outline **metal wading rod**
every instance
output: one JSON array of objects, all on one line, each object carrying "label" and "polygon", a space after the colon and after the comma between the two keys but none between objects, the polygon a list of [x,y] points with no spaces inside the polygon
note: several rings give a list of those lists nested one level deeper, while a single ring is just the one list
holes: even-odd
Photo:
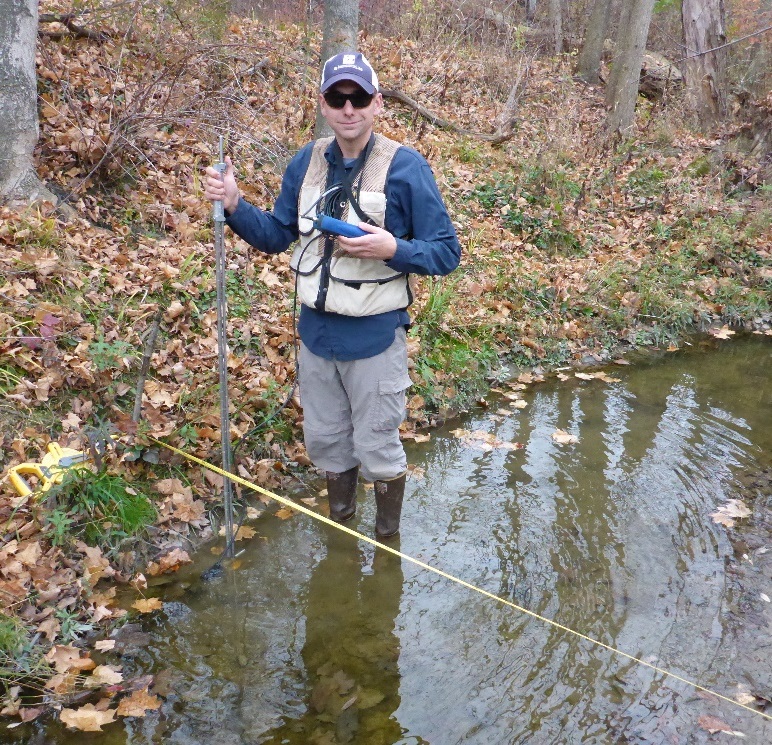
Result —
[{"label": "metal wading rod", "polygon": [[[226,271],[224,236],[225,215],[222,201],[214,201],[213,206],[216,270],[218,365],[219,377],[222,460],[222,470],[229,474],[233,472],[233,461],[231,447],[229,415],[229,401],[227,375],[228,348],[227,343],[227,316]],[[226,542],[225,556],[233,556],[234,546],[233,487],[231,479],[224,476],[223,496]],[[219,136],[219,161],[212,166],[223,176],[226,170],[223,151],[223,135]]]},{"label": "metal wading rod", "polygon": [[760,711],[709,688],[596,639],[485,590],[393,548],[382,542],[353,530],[287,498],[278,495],[237,475],[225,473],[223,469],[150,436],[151,441],[183,457],[187,460],[225,477],[226,481],[231,478],[238,483],[270,498],[291,509],[301,513],[401,558],[411,563],[464,587],[574,636],[650,669],[666,677],[671,678],[772,722],[772,715]]}]

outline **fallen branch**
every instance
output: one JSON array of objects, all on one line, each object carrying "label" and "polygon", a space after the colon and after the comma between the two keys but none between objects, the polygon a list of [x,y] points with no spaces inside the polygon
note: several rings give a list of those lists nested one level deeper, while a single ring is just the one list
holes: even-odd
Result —
[{"label": "fallen branch", "polygon": [[145,383],[150,363],[155,347],[161,321],[163,316],[164,309],[161,305],[155,314],[145,346],[138,380],[132,417],[132,422],[139,423],[141,418],[142,400]]},{"label": "fallen branch", "polygon": [[513,137],[516,129],[518,104],[524,93],[525,82],[532,60],[521,62],[516,78],[509,92],[508,97],[501,114],[498,119],[498,126],[495,132],[491,134],[466,129],[433,113],[403,92],[391,89],[381,89],[382,95],[388,98],[393,98],[405,104],[433,124],[442,129],[489,142],[494,145],[502,144]]},{"label": "fallen branch", "polygon": [[59,23],[66,27],[68,31],[56,31],[40,30],[39,34],[43,35],[49,38],[56,40],[71,36],[78,38],[85,38],[102,43],[108,40],[112,35],[111,33],[102,31],[93,31],[75,23],[76,14],[71,13],[66,14],[41,14],[39,17],[39,23]]},{"label": "fallen branch", "polygon": [[384,98],[393,98],[403,103],[436,127],[458,134],[489,142],[493,145],[498,145],[512,138],[515,133],[514,126],[514,117],[511,117],[507,129],[498,128],[492,135],[484,132],[476,132],[470,129],[466,129],[433,113],[405,93],[388,88],[380,88]]}]

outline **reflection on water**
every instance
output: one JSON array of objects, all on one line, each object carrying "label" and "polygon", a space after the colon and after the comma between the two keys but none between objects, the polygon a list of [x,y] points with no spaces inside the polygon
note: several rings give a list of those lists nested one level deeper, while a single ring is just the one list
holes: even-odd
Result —
[{"label": "reflection on water", "polygon": [[[690,687],[481,596],[299,515],[286,522],[267,515],[255,525],[260,535],[249,544],[241,568],[216,581],[168,590],[164,611],[145,627],[152,641],[121,658],[126,676],[154,671],[164,708],[94,735],[93,742],[330,745],[577,743],[703,743],[710,737],[697,723],[702,714],[719,716],[754,742],[772,742],[772,726],[750,713],[699,697]],[[731,666],[736,651],[726,621],[738,602],[726,581],[726,566],[733,556],[725,528],[715,525],[708,514],[729,499],[746,497],[743,476],[769,466],[772,444],[770,363],[772,344],[755,337],[710,350],[673,354],[611,371],[621,382],[583,381],[544,383],[527,391],[528,408],[504,417],[481,411],[462,424],[523,445],[523,449],[484,452],[464,446],[447,431],[433,432],[431,442],[411,449],[410,461],[425,470],[425,477],[409,481],[400,550],[601,641],[732,697],[741,681]],[[29,725],[0,741],[76,743],[82,739],[53,726]],[[362,499],[355,528],[372,535],[372,495]],[[550,436],[558,428],[579,436],[578,444],[560,447]]]},{"label": "reflection on water", "polygon": [[[393,715],[399,705],[399,641],[394,631],[404,580],[400,558],[384,551],[377,551],[369,558],[361,548],[353,547],[351,538],[336,533],[327,536],[327,554],[316,566],[308,583],[305,604],[306,623],[302,657],[306,674],[305,686],[309,692],[306,710],[298,716],[287,718],[259,741],[267,743],[367,743],[385,745],[399,741],[402,730]],[[399,551],[399,541],[393,541],[389,545]]]}]

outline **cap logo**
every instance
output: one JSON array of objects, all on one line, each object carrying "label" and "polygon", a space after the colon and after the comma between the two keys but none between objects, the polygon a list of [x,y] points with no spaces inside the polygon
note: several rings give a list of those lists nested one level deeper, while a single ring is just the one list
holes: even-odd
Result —
[{"label": "cap logo", "polygon": [[371,93],[377,92],[379,87],[377,75],[366,58],[360,53],[340,53],[329,58],[323,68],[320,86],[322,92],[332,85],[342,80],[352,80]]}]

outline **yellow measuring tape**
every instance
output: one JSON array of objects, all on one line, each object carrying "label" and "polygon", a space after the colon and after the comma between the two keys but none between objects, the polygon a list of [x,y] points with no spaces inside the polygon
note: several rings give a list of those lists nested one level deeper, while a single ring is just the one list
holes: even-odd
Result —
[{"label": "yellow measuring tape", "polygon": [[375,546],[464,587],[584,640],[676,680],[771,721],[772,716],[739,702],[683,677],[652,664],[525,608],[434,567],[374,539],[351,529],[290,500],[267,490],[247,480],[176,448],[151,437],[153,442],[211,471],[219,474],[268,497],[296,511],[300,512],[350,535]]}]

